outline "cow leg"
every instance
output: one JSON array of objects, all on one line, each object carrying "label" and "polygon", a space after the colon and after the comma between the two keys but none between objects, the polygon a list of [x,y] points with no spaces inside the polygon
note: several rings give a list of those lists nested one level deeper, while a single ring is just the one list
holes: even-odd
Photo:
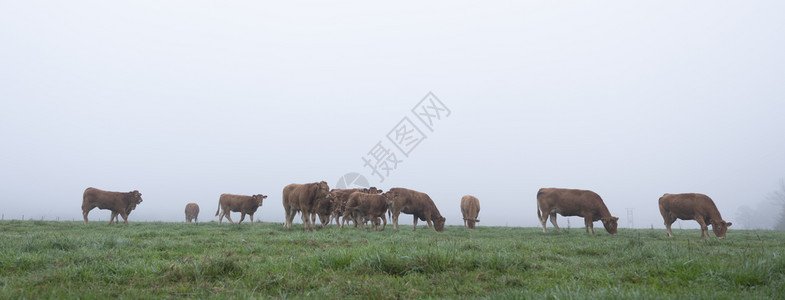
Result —
[{"label": "cow leg", "polygon": [[550,216],[551,223],[553,224],[557,232],[559,232],[561,231],[557,223],[557,220],[556,213],[551,213]]},{"label": "cow leg", "polygon": [[[305,226],[305,231],[307,232],[311,228],[310,219],[310,214],[304,211],[301,211],[301,218]],[[312,230],[315,231],[315,230],[316,229]]]},{"label": "cow leg", "polygon": [[89,211],[93,208],[87,209],[83,208],[83,215],[84,223],[87,224],[88,222],[88,215]]},{"label": "cow leg", "polygon": [[431,230],[435,231],[434,226],[433,228],[433,224],[430,218],[426,218],[426,221],[428,225]]},{"label": "cow leg", "polygon": [[286,228],[289,228],[290,223],[289,222],[290,208],[285,204],[284,203],[285,212],[285,216],[284,225],[282,225]]},{"label": "cow leg", "polygon": [[674,236],[671,229],[672,224],[676,221],[677,218],[670,215],[671,214],[663,213],[664,223],[666,227],[667,233],[667,234],[669,237],[673,237]]},{"label": "cow leg", "polygon": [[546,231],[546,223],[549,217],[549,215],[548,214],[544,214],[540,216],[538,216],[538,217],[541,223],[543,229],[543,233],[547,232]]},{"label": "cow leg", "polygon": [[290,208],[289,215],[288,217],[287,215],[287,221],[288,225],[287,228],[291,228],[294,219],[297,213],[297,210],[291,209]]},{"label": "cow leg", "polygon": [[246,213],[242,212],[241,213],[241,218],[238,223],[238,224],[242,224],[241,223],[244,219],[246,215]]},{"label": "cow leg", "polygon": [[386,227],[387,219],[385,215],[383,213],[381,217],[381,218],[383,222],[383,226],[381,230],[381,232],[382,230],[383,232]]},{"label": "cow leg", "polygon": [[584,217],[585,226],[585,230],[587,234],[588,234],[591,229],[591,234],[594,235],[593,224],[592,217]]},{"label": "cow leg", "polygon": [[392,220],[394,229],[398,230],[399,228],[398,222],[401,211],[399,208],[395,208],[395,209],[392,214]]},{"label": "cow leg", "polygon": [[696,220],[699,224],[701,228],[701,237],[703,238],[707,238],[709,237],[708,232],[708,226],[704,220],[704,218],[702,217],[696,216]]},{"label": "cow leg", "polygon": [[[128,223],[127,219],[129,215],[127,212],[122,212],[121,211],[120,216],[122,216],[124,220],[124,224],[127,225],[128,225]],[[116,223],[120,224],[119,223],[119,218]]]},{"label": "cow leg", "polygon": [[229,220],[232,224],[236,223],[231,219],[230,215],[230,211],[224,211],[224,215],[228,221]]},{"label": "cow leg", "polygon": [[413,215],[413,231],[416,231],[417,223],[418,223],[418,219],[416,215]]},{"label": "cow leg", "polygon": [[118,213],[114,211],[112,211],[110,216],[109,225],[113,224],[115,218],[117,218],[117,215]]}]

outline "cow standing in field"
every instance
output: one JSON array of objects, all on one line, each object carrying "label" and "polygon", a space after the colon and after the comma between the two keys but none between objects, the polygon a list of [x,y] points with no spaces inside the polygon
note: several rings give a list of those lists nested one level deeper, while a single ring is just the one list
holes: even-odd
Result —
[{"label": "cow standing in field", "polygon": [[268,197],[265,195],[259,194],[251,196],[228,194],[222,194],[219,199],[218,208],[215,216],[219,216],[219,224],[221,224],[223,218],[226,217],[226,219],[232,223],[234,223],[230,216],[231,212],[241,212],[241,218],[238,223],[239,225],[244,219],[247,213],[250,217],[251,226],[253,223],[253,216],[257,209],[262,206],[264,199]]},{"label": "cow standing in field", "polygon": [[541,188],[537,194],[538,217],[543,227],[543,232],[546,232],[546,222],[550,216],[552,223],[558,232],[560,231],[556,219],[557,213],[563,216],[580,216],[584,218],[587,234],[591,229],[591,234],[594,235],[593,224],[594,221],[601,221],[607,231],[613,235],[617,234],[617,222],[619,218],[611,215],[608,209],[598,194],[591,191],[586,190],[551,188]]},{"label": "cow standing in field", "polygon": [[305,231],[311,230],[315,231],[315,225],[311,225],[311,220],[316,212],[318,206],[318,202],[327,199],[328,201],[332,198],[329,192],[329,185],[324,181],[305,184],[290,184],[283,188],[283,197],[282,201],[285,211],[285,221],[284,226],[290,228],[293,220],[297,212],[301,212],[301,216],[305,227]]},{"label": "cow standing in field", "polygon": [[188,203],[185,208],[185,214],[186,222],[190,223],[193,221],[197,221],[198,216],[199,212],[199,208],[198,204],[194,203]]},{"label": "cow standing in field", "polygon": [[129,192],[115,192],[105,191],[95,188],[90,187],[85,190],[83,194],[82,212],[83,212],[84,223],[88,224],[88,212],[94,208],[105,209],[111,210],[111,214],[109,224],[113,223],[114,219],[117,219],[119,224],[118,214],[123,217],[125,225],[128,225],[128,216],[133,209],[142,202],[141,193],[136,190]]},{"label": "cow standing in field", "polygon": [[478,218],[480,207],[479,200],[475,197],[470,195],[462,196],[461,203],[461,211],[463,216],[464,222],[465,227],[469,229],[475,229],[475,223],[480,221]]},{"label": "cow standing in field", "polygon": [[416,230],[418,219],[422,220],[427,222],[430,228],[438,232],[443,232],[446,219],[440,213],[434,202],[427,194],[403,188],[391,188],[388,192],[397,193],[395,200],[387,203],[392,211],[392,216],[394,228],[398,230],[398,219],[401,212],[413,215],[414,230]]},{"label": "cow standing in field", "polygon": [[666,227],[668,236],[673,237],[671,226],[677,219],[688,220],[696,220],[699,224],[701,228],[701,238],[709,238],[708,228],[710,223],[714,232],[717,237],[722,239],[726,238],[727,229],[733,224],[723,220],[720,213],[712,199],[705,195],[696,193],[670,194],[665,193],[659,200],[659,208]]},{"label": "cow standing in field", "polygon": [[[380,194],[384,191],[375,187],[369,187],[371,188],[353,189],[336,189],[329,191],[334,201],[332,216],[336,221],[336,223],[342,227],[346,223],[351,220],[353,223],[355,220],[353,214],[349,214],[348,218],[341,219],[344,213],[346,204],[348,200],[350,195],[355,192],[360,192],[368,194]],[[357,223],[355,221],[355,227],[357,227]]]},{"label": "cow standing in field", "polygon": [[371,220],[373,230],[378,230],[378,223],[377,219],[381,218],[383,222],[382,232],[386,227],[387,219],[385,215],[387,211],[388,203],[395,201],[397,194],[396,192],[388,192],[381,195],[375,194],[371,194],[357,191],[351,194],[348,200],[343,215],[345,221],[350,215],[354,215],[355,225],[359,222],[363,231],[365,220]]}]

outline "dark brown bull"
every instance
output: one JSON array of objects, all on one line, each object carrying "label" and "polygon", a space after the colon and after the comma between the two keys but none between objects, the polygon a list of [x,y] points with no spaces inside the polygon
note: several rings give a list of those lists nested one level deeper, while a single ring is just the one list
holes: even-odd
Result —
[{"label": "dark brown bull", "polygon": [[198,204],[194,203],[188,203],[185,208],[185,214],[186,222],[190,223],[193,221],[197,221],[199,212],[199,208]]},{"label": "dark brown bull", "polygon": [[297,212],[301,212],[301,216],[307,232],[309,230],[315,231],[315,225],[311,225],[311,221],[315,214],[318,202],[325,198],[330,199],[332,198],[329,192],[329,186],[325,181],[305,184],[291,184],[284,187],[282,200],[285,211],[285,222],[284,226],[288,228],[291,227],[292,222]]},{"label": "dark brown bull", "polygon": [[136,208],[136,206],[142,202],[141,193],[136,190],[129,192],[115,192],[105,191],[90,187],[85,190],[83,194],[82,212],[83,212],[84,223],[88,224],[88,212],[94,208],[105,209],[111,210],[111,214],[109,224],[112,224],[115,219],[117,219],[119,224],[118,214],[123,217],[125,224],[128,224],[127,218],[131,211]]},{"label": "dark brown bull", "polygon": [[427,194],[403,188],[391,188],[388,192],[398,193],[395,200],[388,203],[392,212],[392,216],[394,228],[398,230],[398,219],[401,212],[413,215],[414,230],[416,230],[418,219],[422,220],[427,222],[430,228],[438,232],[444,231],[444,225],[446,220],[440,213],[435,204]]},{"label": "dark brown bull", "polygon": [[705,195],[696,193],[670,194],[665,193],[659,200],[659,208],[665,224],[668,236],[673,237],[671,226],[677,219],[688,220],[696,220],[699,224],[701,228],[701,237],[705,238],[709,238],[708,228],[710,223],[714,232],[717,237],[722,239],[726,237],[727,229],[733,224],[723,220],[720,213],[712,199]]},{"label": "dark brown bull", "polygon": [[475,229],[476,222],[479,222],[478,215],[480,210],[480,206],[479,201],[476,197],[470,195],[462,196],[461,203],[461,211],[463,216],[464,222],[465,227],[471,229]]},{"label": "dark brown bull", "polygon": [[572,189],[548,188],[541,188],[537,194],[538,216],[543,228],[543,232],[546,232],[546,222],[549,216],[556,230],[560,231],[556,219],[557,213],[563,216],[580,216],[584,218],[587,234],[591,229],[591,234],[594,235],[593,224],[594,221],[601,221],[608,232],[613,235],[617,234],[617,222],[619,218],[611,215],[608,209],[598,194],[592,191]]},{"label": "dark brown bull", "polygon": [[234,223],[230,216],[231,212],[241,212],[241,218],[238,223],[239,225],[244,219],[247,213],[250,217],[251,225],[253,225],[253,216],[257,209],[262,206],[264,199],[268,197],[265,195],[259,194],[251,196],[228,194],[222,194],[219,199],[218,208],[215,216],[219,216],[219,223],[220,225],[224,217],[232,223]]},{"label": "dark brown bull", "polygon": [[397,193],[393,192],[388,192],[381,195],[375,194],[370,194],[359,191],[351,194],[347,202],[343,215],[344,219],[349,218],[352,214],[356,224],[359,223],[364,231],[364,224],[366,220],[370,220],[372,223],[372,229],[377,230],[378,221],[376,221],[379,217],[383,222],[382,232],[386,227],[387,220],[386,215],[388,203],[395,201]]}]

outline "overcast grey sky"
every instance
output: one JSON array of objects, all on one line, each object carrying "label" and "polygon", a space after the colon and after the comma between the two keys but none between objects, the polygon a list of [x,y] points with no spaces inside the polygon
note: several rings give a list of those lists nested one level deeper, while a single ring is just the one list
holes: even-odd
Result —
[{"label": "overcast grey sky", "polygon": [[[656,203],[663,193],[700,192],[712,197],[726,220],[733,221],[739,207],[762,204],[785,176],[785,4],[780,1],[604,2],[400,2],[381,4],[366,1],[258,3],[254,1],[215,2],[209,1],[4,1],[0,10],[0,141],[0,209],[5,218],[81,219],[82,192],[90,186],[113,191],[140,190],[145,201],[131,214],[130,221],[154,220],[183,221],[185,203],[196,202],[201,206],[200,221],[212,221],[220,193],[269,194],[257,217],[263,221],[282,222],[281,189],[287,184],[326,180],[333,188],[342,174],[358,172],[379,188],[405,187],[429,193],[450,225],[462,224],[458,200],[468,193],[480,198],[480,225],[538,226],[535,195],[540,187],[588,188],[600,194],[622,228],[628,226],[627,208],[634,208],[634,226],[664,228]],[[382,183],[362,161],[379,142],[396,152],[385,136],[406,117],[427,136],[401,161]],[[431,91],[450,110],[428,131],[411,110]],[[109,211],[92,210],[90,219],[107,221]],[[570,219],[573,227],[583,226],[579,219]]]}]

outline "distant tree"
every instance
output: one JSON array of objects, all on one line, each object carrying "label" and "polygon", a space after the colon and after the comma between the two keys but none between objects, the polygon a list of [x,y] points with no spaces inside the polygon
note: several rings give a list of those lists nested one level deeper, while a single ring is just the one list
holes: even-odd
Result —
[{"label": "distant tree", "polygon": [[780,207],[780,212],[779,219],[773,228],[776,230],[785,230],[785,180],[781,180],[779,190],[772,193],[769,197],[772,202],[776,205]]}]

